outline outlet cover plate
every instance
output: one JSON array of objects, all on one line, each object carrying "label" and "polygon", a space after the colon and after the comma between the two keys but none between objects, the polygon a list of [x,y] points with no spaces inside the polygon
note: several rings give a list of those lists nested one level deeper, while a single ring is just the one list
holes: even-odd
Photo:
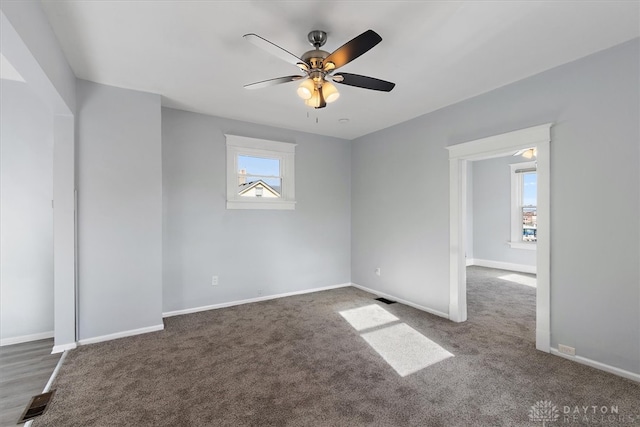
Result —
[{"label": "outlet cover plate", "polygon": [[558,347],[558,351],[563,354],[571,356],[575,356],[575,348],[565,345],[559,344]]}]

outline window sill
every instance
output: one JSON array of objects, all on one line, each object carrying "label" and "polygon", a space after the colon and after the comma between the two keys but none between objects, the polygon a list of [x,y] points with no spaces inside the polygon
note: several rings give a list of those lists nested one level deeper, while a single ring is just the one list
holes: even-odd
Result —
[{"label": "window sill", "polygon": [[511,241],[507,243],[511,246],[510,247],[515,249],[536,250],[537,244],[534,242],[515,242]]},{"label": "window sill", "polygon": [[227,209],[241,209],[264,210],[295,210],[296,201],[285,201],[281,200],[275,201],[269,201],[263,200],[259,201],[251,200],[243,201],[245,200],[237,200],[231,201],[227,200]]}]

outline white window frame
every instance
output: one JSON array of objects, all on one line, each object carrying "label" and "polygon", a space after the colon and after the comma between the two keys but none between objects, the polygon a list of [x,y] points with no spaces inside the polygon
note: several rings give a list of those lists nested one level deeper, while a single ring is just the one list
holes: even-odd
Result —
[{"label": "white window frame", "polygon": [[511,239],[509,244],[512,248],[517,249],[536,250],[537,246],[536,242],[527,242],[522,240],[523,230],[522,220],[523,188],[523,184],[524,174],[515,172],[518,170],[536,168],[536,161],[525,162],[510,164],[511,176]]},{"label": "white window frame", "polygon": [[[227,209],[262,209],[295,210],[295,148],[296,144],[226,134],[227,168]],[[238,195],[238,159],[240,155],[247,156],[275,159],[279,160],[280,167],[281,185],[281,198],[248,198]]]}]

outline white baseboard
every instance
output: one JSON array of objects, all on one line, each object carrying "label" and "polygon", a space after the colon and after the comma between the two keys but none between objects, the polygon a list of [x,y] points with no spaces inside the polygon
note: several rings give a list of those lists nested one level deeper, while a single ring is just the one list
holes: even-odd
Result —
[{"label": "white baseboard", "polygon": [[240,305],[257,302],[275,299],[292,296],[317,292],[340,288],[352,286],[351,282],[342,284],[324,287],[292,292],[278,294],[259,297],[216,304],[185,309],[172,311],[163,313],[163,318],[211,310],[230,307]]},{"label": "white baseboard", "polygon": [[576,362],[585,365],[607,372],[632,380],[640,383],[640,374],[635,373],[628,371],[580,356],[572,356],[560,353],[558,349],[551,347],[551,354],[565,358]]},{"label": "white baseboard", "polygon": [[33,341],[52,338],[54,335],[54,331],[49,331],[41,333],[32,334],[9,338],[5,338],[0,340],[0,346],[5,346]]},{"label": "white baseboard", "polygon": [[157,325],[131,330],[124,331],[106,335],[83,339],[79,340],[78,343],[80,345],[84,345],[97,343],[141,334],[159,331],[164,329],[164,324]]},{"label": "white baseboard", "polygon": [[476,265],[475,264],[475,259],[473,258],[466,258],[466,266]]},{"label": "white baseboard", "polygon": [[60,345],[55,345],[52,350],[51,354],[55,354],[64,352],[68,350],[72,350],[76,348],[77,347],[77,343],[73,342],[73,343],[64,344]]},{"label": "white baseboard", "polygon": [[364,291],[389,299],[396,301],[403,304],[434,315],[448,319],[449,319],[449,314],[442,312],[423,306],[419,305],[403,299],[375,290],[359,285],[355,283],[351,283],[351,286],[355,287]]},{"label": "white baseboard", "polygon": [[[64,352],[58,361],[54,370],[49,379],[42,392],[43,394],[49,392],[54,381],[57,376],[60,369],[63,364],[68,353]],[[24,425],[24,427],[31,427],[35,419],[29,419]],[[73,343],[74,347],[75,349],[75,343]]]},{"label": "white baseboard", "polygon": [[[466,266],[473,265],[491,268],[527,273],[536,274],[536,266],[525,265],[521,264],[510,263],[488,260],[479,259],[475,258],[476,259],[468,259]],[[470,264],[469,262],[473,262]]]},{"label": "white baseboard", "polygon": [[42,392],[42,393],[46,393],[49,392],[54,381],[57,376],[60,369],[61,368],[68,353],[64,352],[61,356],[57,363],[55,368],[50,377]]}]

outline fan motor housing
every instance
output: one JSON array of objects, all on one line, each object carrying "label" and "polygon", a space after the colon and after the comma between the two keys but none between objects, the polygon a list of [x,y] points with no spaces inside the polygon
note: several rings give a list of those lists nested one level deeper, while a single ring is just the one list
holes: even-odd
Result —
[{"label": "fan motor housing", "polygon": [[324,59],[328,57],[329,53],[322,50],[317,49],[313,50],[307,52],[302,55],[301,59],[310,65],[311,69],[318,69],[322,70],[324,65]]}]

